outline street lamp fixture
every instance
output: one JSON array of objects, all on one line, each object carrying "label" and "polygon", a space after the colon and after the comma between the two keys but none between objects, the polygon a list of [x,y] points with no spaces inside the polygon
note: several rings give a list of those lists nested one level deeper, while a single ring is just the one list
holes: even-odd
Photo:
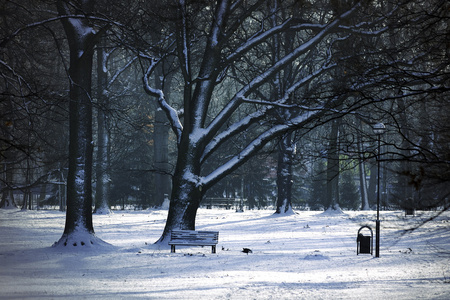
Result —
[{"label": "street lamp fixture", "polygon": [[381,136],[386,130],[386,126],[382,123],[378,123],[374,125],[373,124],[373,129],[374,133],[378,136],[378,149],[376,158],[377,160],[377,209],[376,230],[376,246],[375,257],[379,257],[380,239],[380,220],[379,216],[380,202],[380,154],[381,156],[380,147]]},{"label": "street lamp fixture", "polygon": [[383,134],[386,130],[386,128],[384,124],[382,123],[378,123],[374,125],[373,126],[373,130],[375,134],[379,136]]}]

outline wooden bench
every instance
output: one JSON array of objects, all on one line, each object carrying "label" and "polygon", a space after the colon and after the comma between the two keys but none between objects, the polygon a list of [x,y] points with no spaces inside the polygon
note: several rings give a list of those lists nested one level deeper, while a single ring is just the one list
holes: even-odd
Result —
[{"label": "wooden bench", "polygon": [[216,246],[218,242],[218,238],[219,232],[211,231],[204,231],[182,230],[171,230],[171,238],[168,244],[171,245],[171,252],[175,254],[175,245],[182,246],[212,246],[212,253],[216,253]]},{"label": "wooden bench", "polygon": [[207,210],[208,209],[212,209],[212,207],[215,207],[229,209],[233,208],[234,205],[236,200],[235,198],[214,198],[210,197],[212,198],[207,198],[202,201],[202,204],[206,205]]}]

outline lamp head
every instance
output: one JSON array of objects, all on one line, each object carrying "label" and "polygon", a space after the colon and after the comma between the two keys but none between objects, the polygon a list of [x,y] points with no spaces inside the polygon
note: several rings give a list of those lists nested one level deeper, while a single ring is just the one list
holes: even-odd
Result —
[{"label": "lamp head", "polygon": [[386,130],[386,128],[384,124],[382,123],[378,123],[374,125],[373,126],[373,130],[376,135],[380,135],[384,133]]}]

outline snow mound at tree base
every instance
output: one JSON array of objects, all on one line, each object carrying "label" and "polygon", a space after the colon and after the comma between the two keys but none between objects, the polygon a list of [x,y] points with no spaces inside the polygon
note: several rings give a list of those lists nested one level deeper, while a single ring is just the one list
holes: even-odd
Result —
[{"label": "snow mound at tree base", "polygon": [[315,250],[313,253],[309,254],[304,257],[305,260],[328,260],[331,259],[327,256],[322,254],[319,250]]},{"label": "snow mound at tree base", "polygon": [[115,247],[99,238],[93,233],[91,233],[85,230],[78,230],[68,234],[63,234],[59,241],[55,242],[51,247],[58,249],[71,249],[75,250],[88,249],[111,249]]},{"label": "snow mound at tree base", "polygon": [[0,209],[17,209],[17,205],[14,203],[15,202],[8,199],[5,199],[2,203],[1,201]]},{"label": "snow mound at tree base", "polygon": [[280,207],[278,212],[278,210],[273,214],[276,216],[289,216],[297,214],[295,213],[291,205],[287,206],[289,207],[284,206]]},{"label": "snow mound at tree base", "polygon": [[102,215],[106,215],[113,214],[113,211],[107,207],[100,207],[100,208],[95,210],[94,214]]},{"label": "snow mound at tree base", "polygon": [[336,205],[333,207],[331,207],[324,211],[321,215],[326,216],[335,216],[346,215],[346,213],[338,206],[340,205]]}]

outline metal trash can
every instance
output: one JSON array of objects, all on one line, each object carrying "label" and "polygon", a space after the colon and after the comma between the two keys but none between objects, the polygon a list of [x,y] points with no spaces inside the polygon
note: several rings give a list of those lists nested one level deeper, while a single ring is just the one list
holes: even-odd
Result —
[{"label": "metal trash can", "polygon": [[[368,226],[363,226],[358,230],[357,237],[357,255],[362,254],[373,254],[373,233],[372,229]],[[365,235],[360,232],[364,229],[368,229],[370,231],[370,235]]]},{"label": "metal trash can", "polygon": [[405,216],[411,215],[409,216],[414,216],[415,212],[416,211],[412,208],[406,208],[405,211]]}]

